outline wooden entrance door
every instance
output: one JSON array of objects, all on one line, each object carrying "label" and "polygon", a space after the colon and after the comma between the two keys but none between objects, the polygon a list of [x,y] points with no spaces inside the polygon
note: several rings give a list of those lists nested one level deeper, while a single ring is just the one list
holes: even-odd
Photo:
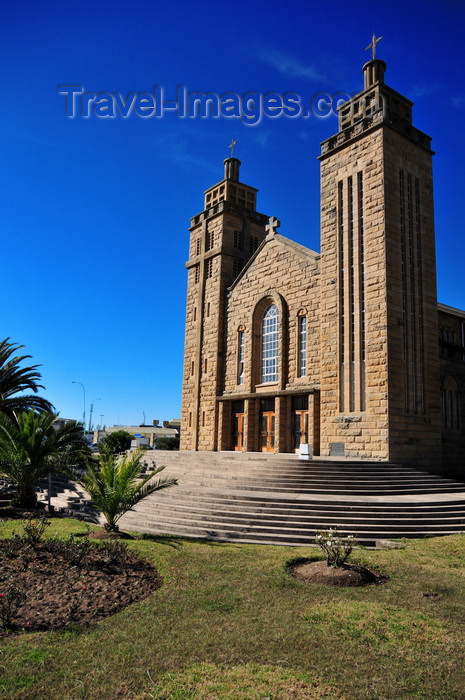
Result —
[{"label": "wooden entrance door", "polygon": [[298,452],[301,444],[308,444],[308,425],[309,419],[308,414],[308,410],[294,410],[293,428],[294,448],[295,452]]},{"label": "wooden entrance door", "polygon": [[236,413],[234,416],[233,444],[234,451],[242,451],[243,447],[243,437],[244,417],[244,413]]},{"label": "wooden entrance door", "polygon": [[274,452],[275,442],[275,411],[265,411],[261,413],[261,452]]}]

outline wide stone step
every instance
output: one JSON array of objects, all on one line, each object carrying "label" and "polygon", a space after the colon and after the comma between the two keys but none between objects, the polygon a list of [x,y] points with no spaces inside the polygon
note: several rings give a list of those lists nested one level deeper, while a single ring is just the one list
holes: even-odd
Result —
[{"label": "wide stone step", "polygon": [[[285,512],[294,511],[298,512],[302,510],[307,511],[333,510],[346,512],[347,510],[364,513],[369,512],[375,512],[403,513],[408,510],[418,512],[435,510],[439,512],[460,511],[465,510],[465,500],[451,500],[435,503],[427,502],[409,501],[382,503],[362,500],[358,502],[347,500],[324,500],[303,498],[297,501],[292,498],[281,500],[227,492],[204,494],[194,491],[184,491],[182,494],[176,489],[180,497],[176,498],[174,490],[167,490],[156,494],[157,506],[166,501],[170,503],[192,504],[193,507],[203,502],[209,507],[233,507],[241,509],[245,507],[252,507],[258,510],[280,509]],[[143,508],[145,503],[152,511],[155,504],[149,499],[138,504],[136,508]]]},{"label": "wide stone step", "polygon": [[[154,453],[147,455],[145,472],[166,462],[166,468],[160,476],[177,476],[179,483],[177,487],[156,493],[143,501],[121,519],[121,527],[145,532],[180,535],[240,542],[273,543],[300,545],[313,544],[316,531],[336,526],[340,532],[356,534],[361,543],[370,544],[379,539],[426,536],[465,531],[465,484],[395,464],[336,461],[300,462],[295,456],[233,455],[229,453]],[[53,475],[52,505],[69,513],[96,523],[98,517],[84,491],[61,476]],[[43,483],[41,499],[46,500],[48,483]]]},{"label": "wide stone step", "polygon": [[[241,482],[236,484],[229,484],[228,487],[232,492],[235,488],[242,490],[258,491],[256,490],[278,493],[314,494],[353,495],[379,496],[388,495],[408,495],[423,494],[448,493],[452,491],[461,492],[465,492],[463,487],[450,488],[446,487],[434,486],[430,488],[422,486],[416,488],[411,486],[387,487],[380,486],[379,488],[354,486],[354,487],[347,486],[346,488],[316,485],[295,487],[278,486],[259,482],[251,483]],[[205,481],[195,482],[199,487],[212,488],[221,487],[213,481]]]},{"label": "wide stone step", "polygon": [[[156,518],[166,515],[168,517],[174,516],[200,520],[213,518],[219,522],[225,520],[254,520],[264,522],[289,523],[287,522],[312,523],[322,522],[329,523],[337,521],[341,522],[381,525],[409,526],[424,525],[428,523],[439,525],[446,522],[452,525],[465,525],[465,507],[460,511],[450,513],[425,511],[421,513],[408,511],[401,514],[397,513],[390,514],[382,511],[374,515],[368,507],[365,512],[360,512],[325,510],[307,512],[279,509],[281,510],[243,510],[227,508],[191,507],[173,504],[159,504]],[[149,508],[145,508],[142,503],[136,507],[136,512],[150,518],[151,513]]]},{"label": "wide stone step", "polygon": [[[297,546],[309,546],[315,543],[316,530],[307,532],[298,531],[293,533],[284,529],[273,532],[265,531],[255,526],[247,529],[222,528],[187,525],[183,523],[171,523],[168,530],[166,525],[154,522],[139,520],[136,527],[127,522],[120,524],[127,529],[131,529],[152,534],[170,534],[193,538],[256,544],[273,544]],[[357,537],[357,542],[365,546],[374,546],[377,540],[410,537],[425,537],[441,535],[456,534],[456,529],[447,529],[440,532],[432,530],[425,530],[420,533],[405,533],[399,532],[394,535],[389,529],[381,530],[376,533],[353,532]],[[345,534],[350,534],[347,530]]]}]

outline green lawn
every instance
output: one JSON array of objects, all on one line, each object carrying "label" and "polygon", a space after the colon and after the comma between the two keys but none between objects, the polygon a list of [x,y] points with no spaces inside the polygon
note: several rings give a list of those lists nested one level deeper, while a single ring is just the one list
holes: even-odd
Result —
[{"label": "green lawn", "polygon": [[[128,545],[155,564],[164,578],[163,586],[147,599],[91,627],[7,637],[0,641],[0,697],[5,698],[46,698],[104,700],[121,698],[191,700],[215,700],[340,698],[428,698],[436,700],[465,697],[465,535],[407,542],[404,549],[385,551],[356,550],[349,559],[389,575],[388,584],[354,589],[332,589],[298,582],[286,574],[286,563],[296,557],[317,555],[316,549],[198,542],[169,537],[134,540]],[[55,519],[46,536],[84,532],[83,524],[71,519]],[[22,524],[0,521],[0,537],[8,536]]]}]

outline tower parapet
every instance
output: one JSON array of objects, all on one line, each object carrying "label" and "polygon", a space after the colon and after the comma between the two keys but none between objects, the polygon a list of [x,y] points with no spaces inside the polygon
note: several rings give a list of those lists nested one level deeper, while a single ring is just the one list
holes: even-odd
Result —
[{"label": "tower parapet", "polygon": [[384,79],[386,64],[382,59],[373,59],[365,64],[362,69],[364,76],[364,90],[338,107],[338,133],[321,143],[321,158],[357,139],[382,125],[386,125],[407,137],[411,141],[431,152],[431,137],[416,128],[412,124],[412,109],[413,103],[408,99],[385,84]]}]

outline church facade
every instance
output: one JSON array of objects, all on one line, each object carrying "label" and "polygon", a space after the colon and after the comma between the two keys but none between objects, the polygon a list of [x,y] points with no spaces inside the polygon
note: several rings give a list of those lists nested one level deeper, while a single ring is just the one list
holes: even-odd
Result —
[{"label": "church facade", "polygon": [[191,220],[188,271],[181,450],[232,450],[248,452],[293,452],[308,444],[315,455],[363,460],[389,460],[422,467],[438,473],[460,474],[465,458],[465,312],[437,303],[431,139],[412,125],[412,103],[384,83],[385,62],[375,58],[363,66],[364,89],[339,109],[338,133],[321,144],[321,253],[317,253],[277,233],[279,222],[256,211],[257,190],[239,181],[240,161],[232,156],[224,162],[224,179],[205,192],[204,210]]}]

